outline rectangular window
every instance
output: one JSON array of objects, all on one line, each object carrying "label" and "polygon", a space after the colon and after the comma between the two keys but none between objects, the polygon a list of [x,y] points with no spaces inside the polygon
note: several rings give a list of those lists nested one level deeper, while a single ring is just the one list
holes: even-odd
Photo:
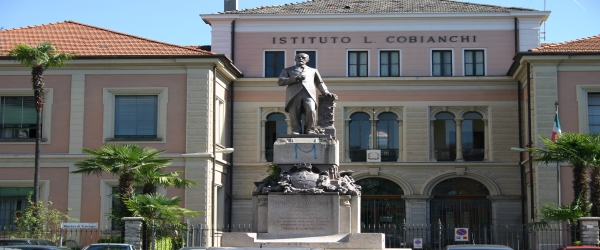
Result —
[{"label": "rectangular window", "polygon": [[432,53],[432,76],[452,76],[452,51],[448,50],[433,50]]},{"label": "rectangular window", "polygon": [[364,77],[368,76],[368,51],[349,51],[348,54],[348,76],[353,77]]},{"label": "rectangular window", "polygon": [[34,97],[32,96],[2,96],[0,99],[0,138],[16,138],[23,139],[36,137],[36,118],[37,120]]},{"label": "rectangular window", "polygon": [[589,132],[591,133],[600,133],[600,93],[588,93],[588,110]]},{"label": "rectangular window", "polygon": [[399,64],[400,59],[399,51],[380,51],[380,76],[385,77],[391,77],[398,76],[400,75]]},{"label": "rectangular window", "polygon": [[226,106],[225,101],[221,100],[222,99],[217,98],[216,103],[216,116],[217,114],[216,121],[216,143],[223,146],[226,145],[225,142],[225,136],[226,114]]},{"label": "rectangular window", "polygon": [[16,211],[20,211],[25,209],[28,204],[27,199],[28,195],[33,192],[33,187],[0,187],[0,228],[10,227],[10,226],[14,225],[15,213]]},{"label": "rectangular window", "polygon": [[312,68],[316,68],[316,64],[317,60],[316,51],[296,51],[296,55],[297,54],[303,53],[308,55],[309,56],[309,60],[307,64],[308,66]]},{"label": "rectangular window", "polygon": [[284,60],[285,60],[284,55],[284,51],[265,51],[265,59],[264,64],[265,62],[264,69],[265,67],[264,76],[267,77],[278,77],[281,72],[284,68],[285,63]]},{"label": "rectangular window", "polygon": [[485,75],[485,65],[484,50],[465,50],[464,55],[464,60],[465,76],[481,76]]},{"label": "rectangular window", "polygon": [[157,138],[158,95],[115,95],[115,111],[114,134],[115,138]]}]

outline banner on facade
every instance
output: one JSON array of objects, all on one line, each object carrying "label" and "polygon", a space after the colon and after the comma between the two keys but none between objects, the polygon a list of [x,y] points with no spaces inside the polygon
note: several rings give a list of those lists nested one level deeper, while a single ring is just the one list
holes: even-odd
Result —
[{"label": "banner on facade", "polygon": [[468,228],[455,228],[455,241],[469,241],[468,234]]}]

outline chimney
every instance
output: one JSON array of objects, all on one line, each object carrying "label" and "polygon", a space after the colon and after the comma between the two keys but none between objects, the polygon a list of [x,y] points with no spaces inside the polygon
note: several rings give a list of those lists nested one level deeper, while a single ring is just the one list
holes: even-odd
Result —
[{"label": "chimney", "polygon": [[224,11],[230,11],[237,10],[238,8],[238,0],[224,0]]}]

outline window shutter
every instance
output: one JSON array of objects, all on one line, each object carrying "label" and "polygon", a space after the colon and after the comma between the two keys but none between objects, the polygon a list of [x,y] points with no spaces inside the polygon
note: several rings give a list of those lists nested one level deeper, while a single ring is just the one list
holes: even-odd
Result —
[{"label": "window shutter", "polygon": [[138,95],[120,95],[115,97],[115,137],[156,137],[157,135],[158,96],[154,95],[150,96]]}]

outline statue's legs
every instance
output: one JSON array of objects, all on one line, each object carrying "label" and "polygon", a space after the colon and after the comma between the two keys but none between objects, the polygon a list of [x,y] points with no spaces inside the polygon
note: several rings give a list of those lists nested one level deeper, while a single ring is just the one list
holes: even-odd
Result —
[{"label": "statue's legs", "polygon": [[306,134],[314,134],[316,133],[315,129],[317,120],[316,103],[304,88],[290,101],[289,113],[291,126],[292,126],[292,134],[300,134],[302,131],[301,123],[302,119],[301,116],[304,112],[305,118],[304,130]]}]

